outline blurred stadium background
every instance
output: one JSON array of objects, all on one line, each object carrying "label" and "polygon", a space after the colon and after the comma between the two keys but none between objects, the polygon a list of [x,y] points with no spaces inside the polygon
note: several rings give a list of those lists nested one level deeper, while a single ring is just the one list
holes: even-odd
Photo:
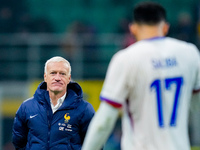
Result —
[{"label": "blurred stadium background", "polygon": [[[0,0],[0,108],[0,150],[13,150],[11,139],[12,126],[15,113],[22,102],[33,94],[39,82],[43,80],[43,70],[45,61],[50,58],[57,55],[62,56],[69,60],[72,66],[72,78],[82,86],[84,93],[84,98],[93,104],[94,108],[97,109],[99,105],[99,95],[105,75],[109,61],[113,54],[119,50],[126,47],[136,41],[129,33],[128,28],[128,24],[130,20],[132,6],[142,0],[51,0]],[[199,0],[156,0],[166,7],[168,14],[168,19],[171,25],[169,36],[184,40],[196,44],[200,49],[200,4]],[[192,108],[189,124],[189,133],[191,137],[191,143],[194,150],[198,150],[200,143],[200,127],[197,125],[200,124],[200,105],[195,105]],[[105,146],[105,150],[119,150],[121,133],[120,129],[121,125],[119,120],[113,132]],[[198,126],[199,130],[193,130],[194,126]]]}]

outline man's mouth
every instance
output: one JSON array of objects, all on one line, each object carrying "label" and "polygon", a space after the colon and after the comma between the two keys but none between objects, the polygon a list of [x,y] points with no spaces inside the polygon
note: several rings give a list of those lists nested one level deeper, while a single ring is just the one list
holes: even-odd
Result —
[{"label": "man's mouth", "polygon": [[55,86],[61,86],[63,84],[59,82],[53,82],[55,83],[51,83]]}]

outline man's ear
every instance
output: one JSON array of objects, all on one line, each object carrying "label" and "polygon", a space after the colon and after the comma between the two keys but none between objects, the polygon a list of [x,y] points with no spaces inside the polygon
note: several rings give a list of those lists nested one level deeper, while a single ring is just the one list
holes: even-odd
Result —
[{"label": "man's ear", "polygon": [[165,23],[163,27],[163,32],[164,36],[167,35],[170,27],[170,24],[166,23]]},{"label": "man's ear", "polygon": [[44,73],[44,80],[46,83],[46,73]]},{"label": "man's ear", "polygon": [[71,79],[71,75],[69,75],[69,80],[68,85],[70,83]]},{"label": "man's ear", "polygon": [[136,34],[137,36],[137,25],[134,23],[133,23],[129,25],[129,30],[131,34],[135,36]]}]

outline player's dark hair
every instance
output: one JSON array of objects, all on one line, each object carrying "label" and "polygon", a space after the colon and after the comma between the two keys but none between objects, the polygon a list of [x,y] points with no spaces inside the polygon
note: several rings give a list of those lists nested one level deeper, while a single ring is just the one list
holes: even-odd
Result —
[{"label": "player's dark hair", "polygon": [[166,21],[166,12],[164,8],[159,4],[155,2],[142,2],[138,4],[134,7],[133,14],[133,21],[136,23],[140,24],[155,25],[162,21]]}]

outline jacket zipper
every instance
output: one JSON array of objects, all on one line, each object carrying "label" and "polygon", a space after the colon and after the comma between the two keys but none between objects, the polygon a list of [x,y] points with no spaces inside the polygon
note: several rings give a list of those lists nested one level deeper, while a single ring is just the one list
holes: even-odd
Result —
[{"label": "jacket zipper", "polygon": [[47,110],[47,114],[48,128],[48,138],[47,145],[47,149],[49,149],[50,143],[50,137],[51,125],[50,114],[49,110]]}]

